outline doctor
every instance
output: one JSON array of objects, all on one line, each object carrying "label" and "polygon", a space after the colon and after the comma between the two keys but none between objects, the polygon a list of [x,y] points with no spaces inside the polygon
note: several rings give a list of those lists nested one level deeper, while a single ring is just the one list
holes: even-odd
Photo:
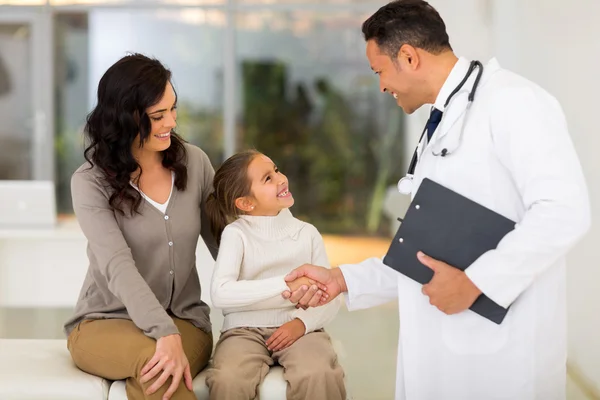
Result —
[{"label": "doctor", "polygon": [[[431,115],[416,153],[416,159],[400,189],[414,196],[423,178],[427,177],[517,222],[517,227],[502,240],[497,248],[484,254],[464,272],[421,254],[420,260],[434,271],[432,282],[423,286],[385,266],[380,258],[372,258],[355,265],[344,265],[331,270],[305,264],[285,279],[307,276],[328,286],[328,300],[321,300],[313,288],[283,295],[305,307],[321,304],[344,292],[349,310],[366,309],[398,298],[400,321],[396,390],[396,400],[542,400],[565,399],[566,345],[565,256],[590,227],[590,215],[586,185],[561,107],[553,97],[537,85],[501,67],[494,58],[484,65],[454,56],[444,23],[434,8],[423,0],[397,0],[384,6],[364,23],[362,30],[367,43],[366,53],[372,69],[379,76],[381,92],[390,94],[407,114],[411,114],[424,105],[431,105]],[[482,292],[510,311],[502,324],[496,325],[467,309]]]}]

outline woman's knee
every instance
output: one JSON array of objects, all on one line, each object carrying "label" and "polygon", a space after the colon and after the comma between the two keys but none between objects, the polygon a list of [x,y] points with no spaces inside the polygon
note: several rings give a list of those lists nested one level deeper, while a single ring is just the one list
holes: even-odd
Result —
[{"label": "woman's knee", "polygon": [[184,339],[184,350],[189,363],[192,375],[196,375],[205,368],[208,364],[212,355],[213,347],[213,341],[212,336],[205,333],[199,330],[193,337],[189,338],[182,335],[182,339]]},{"label": "woman's knee", "polygon": [[[141,383],[139,377],[132,377],[127,379],[126,384],[127,398],[133,400],[162,400],[166,391],[169,390],[170,386],[172,383],[172,376],[161,386],[157,390],[151,394],[147,393],[147,390],[152,387],[156,378],[146,383]],[[173,400],[192,400],[196,399],[194,392],[189,390],[186,386],[183,377],[171,398]]]},{"label": "woman's knee", "polygon": [[152,347],[145,348],[138,353],[134,361],[134,368],[133,372],[134,374],[132,377],[139,381],[142,375],[141,373],[144,368],[151,362],[154,356],[156,351],[156,346]]}]

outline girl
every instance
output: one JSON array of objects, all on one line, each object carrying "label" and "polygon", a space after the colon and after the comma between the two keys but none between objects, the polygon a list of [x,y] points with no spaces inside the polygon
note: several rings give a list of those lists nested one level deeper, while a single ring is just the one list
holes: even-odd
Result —
[{"label": "girl", "polygon": [[305,279],[286,284],[284,276],[300,264],[309,263],[329,267],[323,241],[315,226],[294,218],[288,209],[295,203],[285,177],[269,158],[255,151],[246,151],[233,156],[224,163],[215,174],[214,191],[207,200],[207,212],[211,220],[214,236],[221,242],[211,286],[211,293],[214,306],[222,309],[225,317],[221,336],[216,348],[212,367],[208,372],[207,381],[211,399],[225,400],[255,399],[259,385],[275,361],[284,367],[284,377],[288,383],[287,399],[336,400],[345,399],[344,372],[339,364],[329,336],[323,330],[323,326],[333,319],[341,303],[336,300],[320,308],[300,309],[281,297],[284,291],[314,283]]}]

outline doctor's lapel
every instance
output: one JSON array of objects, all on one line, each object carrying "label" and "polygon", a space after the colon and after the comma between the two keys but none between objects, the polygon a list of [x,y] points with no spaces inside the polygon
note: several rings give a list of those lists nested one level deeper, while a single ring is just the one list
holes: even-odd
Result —
[{"label": "doctor's lapel", "polygon": [[[458,133],[462,127],[462,120],[466,113],[466,108],[468,104],[468,98],[476,78],[476,74],[472,74],[463,87],[454,97],[445,109],[442,120],[438,128],[440,131],[436,133],[432,143],[435,143],[451,132],[456,132],[458,137]],[[497,60],[493,57],[484,67],[482,78],[479,84],[479,88],[485,87],[491,76],[501,69]],[[477,92],[474,101],[477,102]],[[449,138],[446,140],[454,140]]]},{"label": "doctor's lapel", "polygon": [[448,133],[452,132],[452,135],[459,132],[462,126],[462,120],[465,116],[468,103],[468,98],[472,83],[472,78],[465,84],[466,90],[462,90],[457,93],[445,110],[441,122],[438,127],[439,131],[435,133],[433,142],[434,144],[444,138]]}]

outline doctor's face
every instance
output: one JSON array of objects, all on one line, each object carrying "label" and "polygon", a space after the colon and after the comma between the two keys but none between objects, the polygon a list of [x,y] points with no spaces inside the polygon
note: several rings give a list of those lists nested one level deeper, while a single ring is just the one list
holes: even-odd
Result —
[{"label": "doctor's face", "polygon": [[375,40],[369,40],[367,43],[366,54],[372,69],[379,77],[380,91],[391,95],[399,106],[408,114],[412,114],[414,111],[422,106],[424,102],[420,101],[421,95],[419,94],[418,75],[413,63],[414,57],[411,61],[410,49],[408,53],[402,49],[399,53],[395,61],[386,53],[381,50]]}]

